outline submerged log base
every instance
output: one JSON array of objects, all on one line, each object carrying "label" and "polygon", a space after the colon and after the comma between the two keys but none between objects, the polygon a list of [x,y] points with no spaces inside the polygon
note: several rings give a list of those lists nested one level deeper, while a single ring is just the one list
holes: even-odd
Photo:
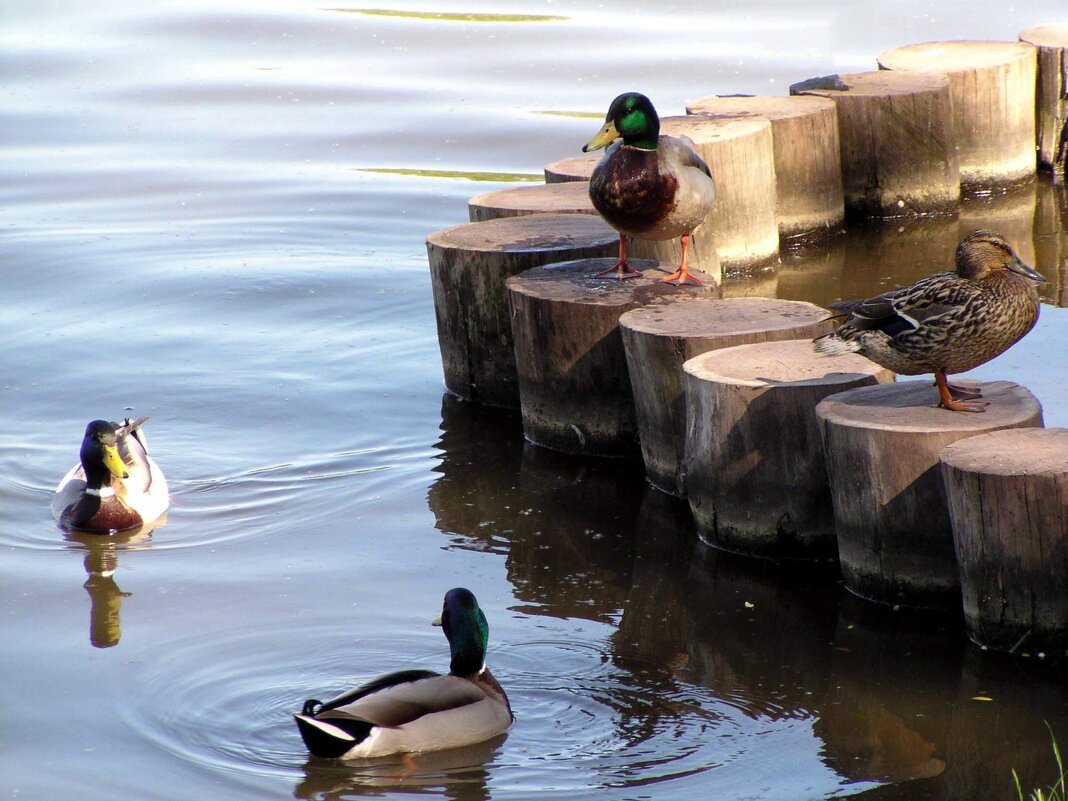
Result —
[{"label": "submerged log base", "polygon": [[538,265],[575,258],[607,256],[618,251],[618,234],[597,217],[576,214],[556,215],[542,214],[455,226],[432,233],[426,240],[446,390],[462,399],[519,409],[519,393],[505,285],[507,277]]},{"label": "submerged log base", "polygon": [[588,182],[563,183],[530,185],[497,190],[472,197],[468,202],[469,218],[474,222],[539,213],[576,213],[597,215],[588,194]]},{"label": "submerged log base", "polygon": [[[688,101],[686,113],[725,118],[766,118],[771,122],[776,180],[776,217],[781,240],[802,238],[805,242],[841,232],[844,216],[841,162],[836,106],[830,99],[813,96],[712,96]],[[781,245],[793,244],[782,240]]]},{"label": "submerged log base", "polygon": [[1037,47],[1036,128],[1039,167],[1051,172],[1058,183],[1064,182],[1068,156],[1068,23],[1034,26],[1019,33],[1021,40]]},{"label": "submerged log base", "polygon": [[589,181],[595,166],[602,157],[604,153],[592,153],[594,154],[563,158],[546,165],[543,169],[546,183],[553,183],[583,181]]},{"label": "submerged log base", "polygon": [[617,320],[622,313],[670,296],[707,297],[718,292],[714,282],[704,275],[705,286],[676,286],[659,280],[670,272],[653,262],[631,259],[631,266],[641,271],[642,276],[622,281],[612,277],[594,278],[596,273],[612,267],[616,259],[586,259],[542,266],[510,278],[507,283],[518,374],[524,434],[531,443],[566,452],[599,456],[630,457],[639,455],[638,432],[623,343]]},{"label": "submerged log base", "polygon": [[[662,118],[660,131],[662,135],[687,136],[694,142],[695,149],[709,166],[716,188],[716,196],[709,215],[692,240],[699,254],[716,251],[725,274],[773,263],[778,253],[778,230],[775,214],[776,192],[773,143],[770,122],[763,118],[718,119],[709,117],[687,115]],[[695,262],[706,270],[705,262]]]},{"label": "submerged log base", "polygon": [[954,125],[962,188],[972,191],[982,191],[1031,179],[1035,173],[1035,113],[1036,51],[1033,46],[1020,42],[976,41],[944,41],[909,45],[884,52],[877,59],[882,69],[938,74],[948,76],[952,98]]},{"label": "submerged log base", "polygon": [[835,326],[825,310],[811,303],[765,298],[737,298],[718,300],[672,295],[655,304],[627,312],[619,318],[625,348],[647,478],[654,487],[674,495],[684,495],[683,466],[686,422],[683,363],[710,350],[751,343],[814,337],[832,330]]},{"label": "submerged log base", "polygon": [[953,412],[937,407],[938,393],[928,380],[913,381],[856,390],[827,398],[816,407],[826,457],[844,585],[856,595],[886,604],[918,607],[955,608],[960,602],[960,584],[939,457],[944,447],[958,440],[999,429],[1043,426],[1040,402],[1025,388],[1008,381],[978,382],[953,377],[954,385],[980,388],[988,406],[983,414]]},{"label": "submerged log base", "polygon": [[766,557],[827,557],[835,553],[834,522],[820,437],[814,410],[824,397],[847,390],[893,380],[893,373],[854,353],[829,358],[814,353],[810,338],[743,345],[704,353],[684,363],[687,418],[685,468],[685,488],[700,536],[710,544],[725,550]]},{"label": "submerged log base", "polygon": [[965,621],[970,638],[981,646],[1018,652],[1066,652],[1068,646],[1068,438],[1068,428],[1002,430],[965,439],[947,447],[940,456],[961,579]]},{"label": "submerged log base", "polygon": [[959,202],[960,180],[949,80],[944,76],[883,70],[826,76],[791,85],[791,95],[817,95],[833,100],[837,107],[844,198],[847,215],[855,217],[903,217],[954,212]]}]

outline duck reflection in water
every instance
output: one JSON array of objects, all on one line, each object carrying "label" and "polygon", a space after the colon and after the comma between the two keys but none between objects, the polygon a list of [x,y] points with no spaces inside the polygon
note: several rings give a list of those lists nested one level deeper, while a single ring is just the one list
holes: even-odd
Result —
[{"label": "duck reflection in water", "polygon": [[92,646],[98,648],[107,648],[117,645],[121,638],[121,614],[122,599],[133,594],[120,589],[114,577],[119,563],[119,550],[134,548],[150,539],[153,528],[144,528],[104,538],[96,534],[68,532],[65,537],[85,550],[84,565],[88,578],[83,586],[90,596],[91,604],[89,639]]},{"label": "duck reflection in water", "polygon": [[294,789],[294,797],[300,799],[329,800],[403,794],[438,797],[458,801],[488,801],[491,797],[488,786],[490,770],[507,736],[502,734],[492,739],[466,747],[442,751],[400,755],[359,763],[342,763],[311,758],[303,765],[304,776]]}]

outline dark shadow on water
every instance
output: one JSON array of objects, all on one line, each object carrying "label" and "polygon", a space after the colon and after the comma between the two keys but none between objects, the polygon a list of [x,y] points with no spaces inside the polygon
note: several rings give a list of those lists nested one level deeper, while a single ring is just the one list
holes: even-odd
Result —
[{"label": "dark shadow on water", "polygon": [[[1003,801],[1014,794],[1010,770],[1016,768],[1026,788],[1053,780],[1052,754],[1034,745],[1048,743],[1047,720],[1063,742],[1068,738],[1068,680],[1063,669],[1037,660],[986,653],[967,642],[959,613],[893,611],[855,598],[843,590],[836,561],[761,561],[710,549],[697,540],[687,503],[654,490],[622,464],[563,456],[524,443],[517,414],[488,410],[446,398],[442,408],[441,461],[427,500],[441,530],[455,547],[494,551],[506,556],[509,578],[526,614],[617,622],[605,652],[637,697],[615,713],[618,736],[629,744],[650,739],[683,716],[698,714],[701,699],[719,699],[754,720],[808,722],[821,744],[821,761],[848,782],[884,784],[859,796],[870,799]],[[777,755],[750,751],[744,756],[756,765],[773,763]]]}]

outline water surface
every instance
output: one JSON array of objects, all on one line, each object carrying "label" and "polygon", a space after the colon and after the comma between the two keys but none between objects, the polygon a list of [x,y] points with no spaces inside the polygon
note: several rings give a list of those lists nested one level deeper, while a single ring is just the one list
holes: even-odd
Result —
[{"label": "water surface", "polygon": [[[173,3],[4,3],[0,39],[0,315],[3,421],[0,425],[0,796],[19,799],[443,797],[461,799],[1002,799],[1012,796],[1011,768],[1031,783],[1052,779],[1045,720],[1068,741],[1068,700],[1063,673],[1037,658],[1000,658],[967,645],[958,621],[877,610],[844,595],[831,565],[769,565],[708,550],[696,541],[685,507],[648,488],[636,466],[571,459],[524,445],[516,416],[444,398],[424,244],[427,233],[466,220],[467,197],[539,174],[543,164],[577,152],[613,95],[643,89],[665,114],[681,113],[687,99],[710,93],[783,93],[791,82],[830,72],[870,68],[880,50],[918,40],[1005,37],[1063,14],[1060,2],[899,4],[880,9],[848,3],[667,3],[519,2],[336,8],[305,1]],[[961,232],[982,225],[1002,229],[1051,281],[1037,330],[977,375],[1023,382],[1044,402],[1047,425],[1067,425],[1065,196],[1042,181],[1005,196],[968,201],[959,219],[858,231],[818,252],[788,255],[778,269],[729,283],[728,290],[826,302],[871,292],[946,267]],[[305,700],[401,666],[445,667],[445,640],[428,623],[453,585],[473,588],[491,620],[490,664],[509,692],[519,720],[505,738],[457,752],[350,767],[308,759],[289,716]],[[149,535],[101,540],[63,536],[48,515],[51,490],[73,461],[87,420],[149,414],[146,434],[173,487],[168,523]]]}]

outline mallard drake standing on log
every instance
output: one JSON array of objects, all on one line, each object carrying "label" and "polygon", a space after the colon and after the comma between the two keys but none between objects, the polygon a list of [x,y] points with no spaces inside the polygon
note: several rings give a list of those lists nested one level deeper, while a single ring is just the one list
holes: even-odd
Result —
[{"label": "mallard drake standing on log", "polygon": [[981,391],[949,384],[947,374],[966,372],[998,356],[1028,333],[1038,320],[1040,301],[1035,287],[1046,279],[1020,259],[1005,238],[991,231],[977,229],[963,239],[956,250],[956,271],[937,273],[906,287],[894,289],[869,299],[831,304],[831,308],[844,312],[847,319],[837,330],[813,340],[817,352],[832,355],[854,351],[897,373],[907,375],[934,373],[941,406],[952,411],[982,412],[987,404],[979,401]]},{"label": "mallard drake standing on log", "polygon": [[702,282],[687,271],[687,252],[691,233],[708,215],[715,196],[714,183],[708,166],[694,150],[693,142],[686,137],[659,136],[660,121],[652,103],[642,94],[631,92],[616,97],[608,111],[603,129],[582,148],[587,152],[607,147],[607,151],[592,172],[589,190],[591,201],[603,218],[620,233],[619,263],[614,267],[601,273],[597,277],[611,274],[622,280],[640,274],[627,264],[626,241],[627,236],[650,240],[667,240],[681,237],[682,257],[679,269],[661,280],[677,284]]}]

